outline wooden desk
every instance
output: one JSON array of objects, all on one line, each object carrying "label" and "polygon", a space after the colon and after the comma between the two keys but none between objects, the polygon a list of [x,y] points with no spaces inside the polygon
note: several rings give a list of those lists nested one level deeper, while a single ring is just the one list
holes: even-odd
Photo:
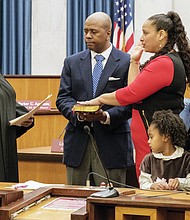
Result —
[{"label": "wooden desk", "polygon": [[[127,195],[121,194],[130,191],[130,189],[122,188],[118,189],[120,196],[113,198],[97,198],[89,197],[92,193],[99,190],[99,188],[91,188],[72,186],[57,185],[50,187],[44,187],[28,193],[25,189],[24,198],[5,206],[0,207],[0,220],[10,220],[13,213],[20,213],[13,219],[18,220],[42,220],[51,219],[58,220],[56,219],[73,220],[138,220],[146,219],[153,220],[189,220],[190,214],[190,195],[186,194],[186,192],[164,191],[157,192],[155,191],[144,191],[136,189],[135,194]],[[87,198],[87,211],[85,206],[74,212],[66,212],[58,210],[44,210],[43,206],[58,197],[72,197]],[[50,195],[46,200],[43,199]],[[7,182],[5,186],[9,186]]]},{"label": "wooden desk", "polygon": [[[43,208],[44,205],[48,204],[57,198],[67,197],[78,198],[84,198],[84,199],[94,192],[97,192],[97,189],[87,189],[83,187],[58,185],[50,187],[45,187],[41,188],[31,191],[24,190],[24,197],[6,206],[0,206],[0,220],[13,220],[11,219],[18,220],[45,220],[49,219],[60,220],[60,219],[67,220],[88,220],[88,214],[86,210],[86,205],[77,210],[74,207],[70,210],[52,209],[53,210]],[[1,183],[0,186],[1,189],[4,189],[5,186],[10,186],[13,184],[7,183]]]},{"label": "wooden desk", "polygon": [[19,176],[19,182],[25,182],[28,180],[34,180],[40,182],[46,183],[61,184],[65,184],[66,182],[66,169],[65,165],[62,164],[62,161],[63,153],[51,153],[51,146],[46,146],[42,147],[35,147],[22,149],[18,149],[18,154]]},{"label": "wooden desk", "polygon": [[136,220],[149,220],[185,220],[190,220],[190,195],[187,195],[186,192],[164,191],[157,192],[153,191],[143,191],[137,189],[136,194],[132,195],[124,196],[126,195],[121,195],[115,198],[105,198],[107,199],[88,197],[88,204],[89,220],[127,220],[131,219]]}]

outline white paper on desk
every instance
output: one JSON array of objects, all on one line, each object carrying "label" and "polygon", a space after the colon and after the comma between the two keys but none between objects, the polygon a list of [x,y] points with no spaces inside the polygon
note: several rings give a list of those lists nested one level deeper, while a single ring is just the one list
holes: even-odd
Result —
[{"label": "white paper on desk", "polygon": [[33,117],[34,113],[42,106],[45,101],[49,99],[52,95],[51,93],[50,95],[49,95],[43,100],[33,109],[27,113],[21,116],[16,118],[9,121],[11,127],[12,126],[14,125],[21,126],[21,123],[27,119],[30,119],[28,118]]},{"label": "white paper on desk", "polygon": [[37,182],[32,180],[28,180],[30,181],[27,181],[23,183],[19,183],[11,186],[10,188],[24,190],[24,189],[28,189],[32,190],[37,189],[43,187],[45,187],[53,185],[54,184],[48,184]]}]

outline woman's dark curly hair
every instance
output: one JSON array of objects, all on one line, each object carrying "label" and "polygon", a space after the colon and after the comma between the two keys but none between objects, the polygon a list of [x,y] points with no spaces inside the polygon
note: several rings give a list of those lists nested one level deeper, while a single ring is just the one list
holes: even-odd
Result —
[{"label": "woman's dark curly hair", "polygon": [[164,30],[168,33],[168,41],[164,47],[157,53],[155,54],[147,61],[141,66],[141,69],[151,60],[161,55],[162,55],[166,54],[176,48],[178,53],[181,58],[185,68],[187,80],[190,86],[190,48],[189,39],[187,38],[187,34],[183,25],[180,17],[177,13],[173,11],[170,11],[166,14],[157,14],[152,16],[147,19],[153,23],[151,24],[155,26],[157,31]]},{"label": "woman's dark curly hair", "polygon": [[152,119],[151,125],[154,125],[159,131],[160,135],[164,135],[170,137],[173,144],[174,145],[185,148],[185,146],[187,135],[187,133],[185,125],[182,119],[176,114],[175,114],[170,110],[160,110],[162,111],[158,111],[154,112]]}]

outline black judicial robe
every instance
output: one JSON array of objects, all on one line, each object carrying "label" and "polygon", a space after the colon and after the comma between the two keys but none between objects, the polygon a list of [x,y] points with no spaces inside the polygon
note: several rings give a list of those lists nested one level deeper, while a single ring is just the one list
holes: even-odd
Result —
[{"label": "black judicial robe", "polygon": [[18,182],[18,164],[17,151],[16,138],[22,135],[23,134],[35,124],[33,124],[28,127],[10,126],[9,123],[10,120],[16,117],[19,117],[29,111],[24,107],[20,105],[16,102],[16,94],[13,88],[9,83],[3,76],[4,75],[0,74],[0,181],[3,182]]}]

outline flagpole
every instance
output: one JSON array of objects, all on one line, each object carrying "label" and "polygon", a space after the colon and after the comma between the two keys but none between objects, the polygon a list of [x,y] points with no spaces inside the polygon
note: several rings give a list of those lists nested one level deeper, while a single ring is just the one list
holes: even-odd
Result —
[{"label": "flagpole", "polygon": [[123,36],[122,49],[122,51],[126,52],[125,51],[125,31],[124,27],[125,29],[124,22],[124,15],[122,21],[122,26],[123,34],[122,32]]}]

